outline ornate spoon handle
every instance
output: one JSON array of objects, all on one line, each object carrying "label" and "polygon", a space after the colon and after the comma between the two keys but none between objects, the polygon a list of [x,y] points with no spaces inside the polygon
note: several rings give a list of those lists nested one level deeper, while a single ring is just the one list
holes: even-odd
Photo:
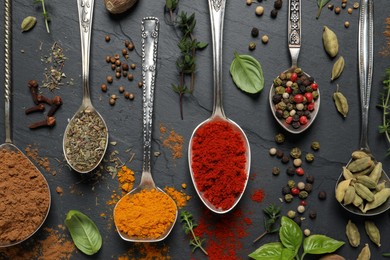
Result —
[{"label": "ornate spoon handle", "polygon": [[373,0],[362,0],[361,3],[359,21],[358,57],[361,102],[361,115],[362,119],[361,126],[361,133],[360,146],[368,152],[370,152],[368,144],[368,119],[370,100],[371,88],[372,84],[373,64]]},{"label": "ornate spoon handle", "polygon": [[142,179],[146,178],[153,183],[151,176],[151,167],[150,163],[151,157],[152,125],[153,107],[153,101],[155,84],[157,56],[157,52],[159,31],[159,20],[154,17],[145,17],[142,21],[142,66],[143,88],[143,132],[144,144],[143,159],[143,174]]},{"label": "ornate spoon handle", "polygon": [[90,57],[90,47],[92,28],[93,15],[94,5],[94,0],[77,0],[79,20],[81,43],[82,72],[83,96],[83,101],[84,105],[93,107],[92,106],[90,98],[89,79]]},{"label": "ornate spoon handle", "polygon": [[5,7],[4,20],[5,24],[4,31],[5,32],[4,37],[5,62],[5,91],[4,95],[5,101],[5,143],[12,143],[11,132],[11,101],[12,87],[11,83],[12,69],[11,62],[12,62],[11,58],[12,46],[12,15],[11,0],[5,0]]},{"label": "ornate spoon handle", "polygon": [[301,46],[301,5],[300,0],[289,0],[288,21],[288,45],[291,57],[292,62],[292,66],[297,66],[297,63],[300,50]]}]

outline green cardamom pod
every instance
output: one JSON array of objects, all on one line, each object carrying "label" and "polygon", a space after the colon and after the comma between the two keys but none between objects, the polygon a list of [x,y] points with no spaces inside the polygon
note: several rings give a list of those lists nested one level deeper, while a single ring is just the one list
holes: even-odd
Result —
[{"label": "green cardamom pod", "polygon": [[370,246],[366,243],[364,247],[362,249],[357,258],[357,260],[369,260],[371,257],[371,253],[369,247]]},{"label": "green cardamom pod", "polygon": [[380,232],[378,228],[375,224],[374,222],[370,221],[365,221],[365,229],[367,234],[372,242],[376,244],[379,248],[381,246],[380,241]]},{"label": "green cardamom pod", "polygon": [[335,33],[330,29],[326,26],[324,26],[322,38],[323,39],[323,43],[325,50],[328,54],[329,56],[333,58],[338,54],[339,46],[337,37]]},{"label": "green cardamom pod", "polygon": [[32,29],[35,25],[37,21],[36,17],[32,16],[27,16],[22,22],[21,26],[22,32],[28,31]]},{"label": "green cardamom pod", "polygon": [[350,220],[349,220],[346,226],[346,234],[350,244],[353,247],[358,247],[360,243],[360,234],[358,229],[356,225]]},{"label": "green cardamom pod", "polygon": [[349,108],[348,103],[346,98],[341,92],[337,91],[333,94],[333,98],[337,109],[339,113],[343,115],[345,117],[347,116]]},{"label": "green cardamom pod", "polygon": [[339,78],[342,73],[344,69],[345,63],[343,56],[340,56],[334,64],[332,70],[331,75],[331,79],[332,81],[338,78]]}]

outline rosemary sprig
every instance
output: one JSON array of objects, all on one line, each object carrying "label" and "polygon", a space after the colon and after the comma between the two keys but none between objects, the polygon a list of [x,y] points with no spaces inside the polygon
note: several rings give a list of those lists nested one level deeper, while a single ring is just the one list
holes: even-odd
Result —
[{"label": "rosemary sprig", "polygon": [[42,6],[42,14],[44,18],[47,32],[50,33],[49,24],[50,19],[47,11],[45,7],[45,1],[43,0],[34,0],[34,4],[41,4]]},{"label": "rosemary sprig", "polygon": [[208,255],[208,254],[202,245],[205,239],[201,239],[197,236],[195,235],[194,230],[194,229],[197,225],[193,220],[193,216],[190,212],[183,210],[180,215],[181,222],[183,223],[183,228],[186,234],[187,234],[191,233],[192,237],[189,244],[194,248],[192,250],[193,252],[198,248],[202,250],[204,254]]},{"label": "rosemary sprig", "polygon": [[[390,144],[390,103],[389,105],[390,97],[390,68],[387,68],[385,74],[386,72],[386,77],[384,81],[383,82],[383,91],[380,95],[380,102],[377,106],[382,109],[383,112],[382,117],[382,124],[378,126],[379,133],[384,134],[385,134],[387,142]],[[386,156],[390,156],[390,148],[388,148],[387,151]]]},{"label": "rosemary sprig", "polygon": [[276,206],[272,204],[268,206],[262,211],[265,213],[264,224],[265,231],[258,237],[253,241],[253,243],[257,242],[259,240],[265,236],[265,235],[279,231],[279,227],[275,227],[275,223],[276,224],[278,219],[281,215],[280,216],[281,211],[281,207],[280,206]]}]

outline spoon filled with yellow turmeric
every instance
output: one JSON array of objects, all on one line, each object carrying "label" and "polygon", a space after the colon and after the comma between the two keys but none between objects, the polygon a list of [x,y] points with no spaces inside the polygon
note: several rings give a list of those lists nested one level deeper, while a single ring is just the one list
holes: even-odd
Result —
[{"label": "spoon filled with yellow turmeric", "polygon": [[176,221],[178,213],[177,207],[175,201],[161,189],[156,186],[152,178],[151,169],[151,153],[152,131],[153,97],[155,85],[157,50],[159,27],[159,19],[152,17],[147,17],[142,20],[142,59],[143,93],[143,167],[141,180],[139,186],[131,191],[119,200],[114,209],[114,221],[117,230],[122,239],[132,242],[156,242],[165,239],[171,231]]}]

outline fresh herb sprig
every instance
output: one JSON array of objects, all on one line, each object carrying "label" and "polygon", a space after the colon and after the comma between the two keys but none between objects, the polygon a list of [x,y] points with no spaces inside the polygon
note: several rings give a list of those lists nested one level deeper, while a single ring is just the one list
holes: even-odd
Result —
[{"label": "fresh herb sprig", "polygon": [[[384,81],[383,82],[383,91],[380,96],[380,104],[376,106],[382,109],[383,113],[382,118],[382,124],[378,126],[379,133],[384,134],[386,137],[388,143],[390,144],[390,103],[389,105],[390,99],[390,68],[387,68],[385,74],[386,72],[386,77]],[[390,156],[390,147],[387,151],[386,156]]]},{"label": "fresh herb sprig", "polygon": [[202,243],[203,243],[205,239],[202,239],[195,235],[194,231],[194,227],[195,229],[197,225],[193,220],[193,216],[190,212],[183,210],[180,215],[181,222],[183,223],[183,228],[186,234],[191,234],[192,238],[189,243],[193,248],[192,250],[193,252],[198,248],[202,250],[204,254],[208,255],[207,251],[203,248]]},{"label": "fresh herb sprig", "polygon": [[318,9],[317,13],[316,18],[317,20],[320,16],[322,9],[330,0],[317,0]]},{"label": "fresh herb sprig", "polygon": [[[197,41],[193,33],[196,25],[195,13],[189,15],[185,12],[181,12],[177,17],[173,14],[177,11],[179,0],[166,0],[165,9],[169,14],[170,20],[166,23],[178,29],[181,36],[178,46],[180,50],[180,55],[176,61],[176,66],[179,72],[179,84],[172,84],[172,89],[179,95],[180,111],[181,120],[183,117],[183,99],[184,95],[193,93],[195,82],[196,60],[196,54],[197,50],[201,50],[207,47],[207,43]],[[186,81],[187,78],[191,79],[188,87]]]},{"label": "fresh herb sprig", "polygon": [[257,242],[259,240],[265,236],[265,235],[279,231],[279,227],[275,227],[275,225],[278,219],[281,215],[281,207],[279,206],[275,206],[274,204],[270,204],[272,205],[267,206],[263,211],[265,215],[264,221],[264,225],[265,231],[258,237],[253,241],[253,243]]},{"label": "fresh herb sprig", "polygon": [[45,0],[34,0],[34,4],[41,4],[42,8],[42,14],[44,18],[46,27],[47,33],[50,33],[49,24],[50,19],[47,11],[45,5]]}]

